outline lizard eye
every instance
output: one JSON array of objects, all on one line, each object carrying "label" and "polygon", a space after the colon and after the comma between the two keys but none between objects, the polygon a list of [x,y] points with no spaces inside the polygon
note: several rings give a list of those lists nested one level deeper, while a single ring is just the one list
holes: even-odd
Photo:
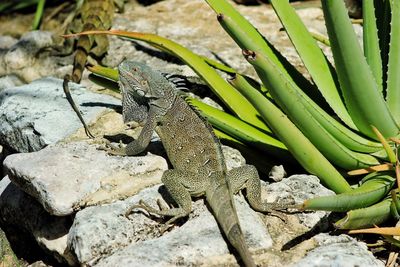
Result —
[{"label": "lizard eye", "polygon": [[142,80],[141,83],[142,86],[147,86],[148,82],[146,80]]},{"label": "lizard eye", "polygon": [[146,96],[145,95],[145,92],[141,90],[137,90],[137,94],[142,97]]},{"label": "lizard eye", "polygon": [[138,70],[138,68],[137,67],[133,67],[132,70],[132,72],[137,72]]}]

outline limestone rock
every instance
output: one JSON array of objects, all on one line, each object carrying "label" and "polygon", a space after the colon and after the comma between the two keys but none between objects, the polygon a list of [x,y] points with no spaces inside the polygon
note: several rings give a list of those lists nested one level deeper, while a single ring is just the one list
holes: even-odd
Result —
[{"label": "limestone rock", "polygon": [[[12,41],[7,39],[7,44],[2,45],[4,49],[0,49],[0,76],[11,75],[15,75],[23,81],[30,82],[48,75],[54,75],[62,78],[66,73],[67,69],[59,67],[66,65],[65,62],[69,62],[71,59],[65,59],[69,57],[59,57],[49,56],[49,49],[55,45],[53,37],[53,33],[46,31],[31,31],[25,33],[20,39],[11,46]],[[5,37],[0,39],[2,42]]]},{"label": "limestone rock", "polygon": [[383,262],[375,258],[368,249],[365,243],[359,242],[355,239],[347,235],[331,236],[325,233],[321,233],[313,238],[317,243],[317,247],[310,251],[308,253],[303,259],[292,265],[292,267],[312,267],[333,266],[354,267],[359,266],[382,267],[386,265]]},{"label": "limestone rock", "polygon": [[53,216],[46,212],[40,204],[34,199],[25,193],[9,180],[7,176],[0,181],[0,220],[3,225],[8,225],[17,231],[22,230],[31,234],[39,245],[61,262],[66,262],[71,265],[76,264],[76,259],[67,247],[67,234],[72,222],[70,217],[59,217]]},{"label": "limestone rock", "polygon": [[[192,265],[210,265],[217,266],[222,265],[235,264],[236,260],[233,256],[226,243],[214,218],[204,203],[204,199],[194,200],[193,210],[188,219],[183,225],[174,227],[172,231],[160,236],[160,230],[167,219],[146,215],[138,209],[127,217],[123,216],[129,208],[141,199],[155,207],[157,199],[163,199],[168,203],[172,202],[164,186],[155,186],[125,200],[100,206],[85,208],[77,213],[68,238],[69,247],[72,247],[80,262],[92,266],[113,266],[118,263],[125,266],[160,266],[181,264],[185,266]],[[300,198],[326,194],[330,194],[330,190],[324,190],[315,176],[299,175],[283,179],[281,183],[274,183],[273,186],[262,183],[263,197],[270,201],[284,202],[292,193],[297,202]],[[239,217],[246,239],[251,251],[255,252],[255,259],[259,258],[256,251],[263,251],[272,247],[272,240],[266,226],[263,221],[263,215],[252,210],[242,196],[235,196],[235,200]],[[320,211],[316,213],[310,212],[302,218],[303,228],[312,227],[328,213]],[[282,225],[288,224],[273,216],[265,216],[267,220],[279,221]],[[277,231],[281,236],[285,228],[280,227]],[[288,216],[298,218],[298,214]]]},{"label": "limestone rock", "polygon": [[269,173],[269,178],[277,182],[282,180],[287,174],[282,164],[278,166],[273,166],[270,172]]},{"label": "limestone rock", "polygon": [[225,160],[227,167],[228,170],[239,167],[245,165],[246,162],[245,159],[240,153],[237,149],[232,148],[228,146],[222,145],[222,149]]},{"label": "limestone rock", "polygon": [[[78,130],[81,126],[80,122],[70,106],[64,95],[62,87],[62,80],[51,78],[44,78],[27,85],[13,88],[5,89],[0,92],[0,144],[6,145],[19,152],[27,152],[39,150],[45,146],[60,141]],[[92,121],[104,111],[108,108],[115,108],[121,104],[120,100],[114,98],[110,96],[93,93],[80,86],[70,83],[73,96],[83,115],[88,124]]]},{"label": "limestone rock", "polygon": [[[128,208],[137,203],[141,199],[154,206],[157,199],[165,197],[165,188],[157,186],[141,191],[138,195],[128,199],[107,205],[87,208],[78,212],[70,232],[68,241],[81,263],[98,266],[152,266],[171,265],[179,263],[186,265],[199,264],[207,258],[225,255],[232,261],[233,257],[228,255],[228,247],[213,216],[204,204],[202,199],[195,201],[193,205],[194,209],[188,221],[181,226],[174,227],[172,231],[160,236],[160,230],[163,225],[144,214],[139,210],[134,211],[127,219],[124,215]],[[272,245],[272,241],[260,217],[248,205],[242,197],[235,197],[236,205],[243,230],[250,248],[254,250],[264,248],[268,248]]]},{"label": "limestone rock", "polygon": [[96,150],[96,147],[85,142],[66,143],[55,146],[50,146],[38,152],[13,154],[7,157],[4,162],[4,166],[8,169],[9,178],[22,189],[39,201],[50,214],[61,216],[69,215],[84,206],[113,201],[133,195],[145,187],[159,183],[162,174],[167,168],[166,162],[163,158],[153,155],[142,157],[126,157],[108,156],[105,151]]}]

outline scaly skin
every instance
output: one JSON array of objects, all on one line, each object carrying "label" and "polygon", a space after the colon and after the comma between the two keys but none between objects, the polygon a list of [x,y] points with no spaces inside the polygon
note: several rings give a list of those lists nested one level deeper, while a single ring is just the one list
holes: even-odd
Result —
[{"label": "scaly skin", "polygon": [[[108,40],[106,35],[84,35],[79,37],[76,45],[75,52],[72,75],[71,76],[67,75],[64,78],[63,89],[68,101],[80,120],[84,127],[86,135],[91,138],[95,137],[91,133],[71,95],[68,85],[70,80],[76,83],[81,81],[83,71],[89,54],[99,58],[106,53],[109,45]],[[114,0],[84,0],[81,6],[78,6],[73,22],[69,26],[66,33],[77,33],[90,30],[106,30],[111,29],[114,12]]]},{"label": "scaly skin", "polygon": [[177,204],[177,208],[157,210],[142,201],[130,209],[127,214],[134,208],[142,208],[154,214],[173,217],[165,224],[170,224],[177,219],[188,216],[192,209],[191,196],[205,196],[214,214],[224,233],[233,247],[237,250],[246,266],[255,266],[240,227],[232,195],[242,189],[246,189],[248,201],[255,210],[263,212],[270,212],[272,208],[282,208],[278,205],[264,203],[261,199],[261,188],[258,174],[254,166],[248,165],[227,171],[220,143],[214,134],[211,126],[174,91],[173,86],[165,77],[143,64],[134,62],[124,61],[119,66],[120,86],[123,98],[123,115],[125,121],[133,119],[144,125],[139,137],[124,148],[114,148],[109,153],[120,155],[135,155],[144,151],[148,145],[154,130],[158,133],[174,168],[163,173],[162,181]]},{"label": "scaly skin", "polygon": [[[78,33],[83,31],[96,30],[107,30],[111,28],[115,9],[113,0],[84,0],[81,6],[76,13],[74,20],[68,28],[67,33]],[[88,55],[91,54],[96,57],[100,57],[106,53],[108,48],[108,40],[106,35],[84,35],[79,37],[76,45],[72,76],[71,79],[74,82],[79,83],[82,77],[82,73],[85,66]]]}]

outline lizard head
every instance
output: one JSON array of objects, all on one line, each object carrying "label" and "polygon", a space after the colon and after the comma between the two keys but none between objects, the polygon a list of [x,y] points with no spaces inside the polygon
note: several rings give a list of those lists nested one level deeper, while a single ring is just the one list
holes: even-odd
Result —
[{"label": "lizard head", "polygon": [[119,86],[121,91],[122,97],[123,118],[124,122],[128,122],[133,121],[141,123],[145,121],[147,117],[149,106],[148,93],[150,89],[148,81],[149,77],[145,76],[151,73],[148,72],[149,67],[148,67],[142,63],[124,60],[118,67],[119,77]]},{"label": "lizard head", "polygon": [[[133,105],[139,106],[146,105],[148,109],[151,106],[158,109],[160,114],[169,110],[174,101],[176,94],[169,81],[159,72],[153,70],[145,64],[137,62],[124,60],[118,67],[119,75],[119,83],[123,99],[123,109]],[[133,112],[125,112],[127,115]],[[123,114],[124,116],[124,109]]]},{"label": "lizard head", "polygon": [[122,93],[127,93],[132,95],[135,99],[144,98],[151,99],[155,99],[164,97],[164,93],[159,85],[165,82],[165,79],[160,73],[153,70],[149,67],[143,63],[125,60],[118,66],[120,85]]}]

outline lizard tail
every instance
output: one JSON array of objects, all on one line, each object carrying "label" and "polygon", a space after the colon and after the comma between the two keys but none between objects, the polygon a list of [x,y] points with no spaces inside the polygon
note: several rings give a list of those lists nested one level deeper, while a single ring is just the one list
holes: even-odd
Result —
[{"label": "lizard tail", "polygon": [[82,50],[83,49],[78,49],[76,52],[74,62],[74,64],[72,76],[72,81],[76,83],[78,83],[81,81],[83,72],[85,66],[87,55],[86,51]]},{"label": "lizard tail", "polygon": [[[80,82],[82,78],[82,74],[86,64],[87,58],[91,48],[92,48],[94,41],[93,37],[91,36],[80,36],[77,43],[76,48],[76,52],[74,58],[73,70],[72,77],[72,81],[78,83]],[[84,30],[91,30],[96,29],[94,25],[90,23],[89,23],[85,25]]]},{"label": "lizard tail", "polygon": [[212,192],[207,194],[207,199],[210,206],[215,216],[225,235],[231,244],[236,250],[239,254],[245,266],[250,267],[254,267],[256,266],[250,253],[245,241],[243,233],[241,229],[236,211],[232,197],[231,191],[226,183],[222,183]]}]

